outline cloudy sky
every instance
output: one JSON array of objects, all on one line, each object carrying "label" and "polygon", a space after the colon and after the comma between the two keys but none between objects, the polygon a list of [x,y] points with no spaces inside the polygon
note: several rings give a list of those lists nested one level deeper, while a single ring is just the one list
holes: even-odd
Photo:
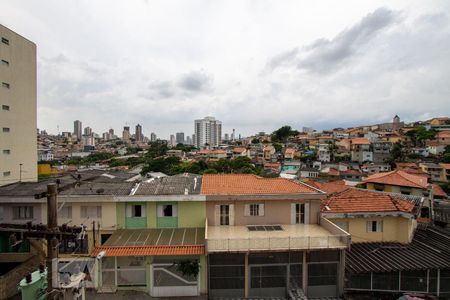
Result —
[{"label": "cloudy sky", "polygon": [[209,115],[223,121],[225,133],[236,127],[236,132],[246,135],[261,131],[270,132],[286,123],[299,130],[303,125],[321,129],[390,121],[396,113],[407,122],[450,114],[450,1],[265,1],[261,0],[183,1],[122,1],[0,0],[0,23],[35,42],[38,48],[38,127],[53,133],[73,130],[73,120],[79,119],[100,134],[112,127],[120,133],[125,123],[133,127],[138,123],[142,124],[145,136],[155,131],[162,139],[179,130],[192,135],[193,120]]}]

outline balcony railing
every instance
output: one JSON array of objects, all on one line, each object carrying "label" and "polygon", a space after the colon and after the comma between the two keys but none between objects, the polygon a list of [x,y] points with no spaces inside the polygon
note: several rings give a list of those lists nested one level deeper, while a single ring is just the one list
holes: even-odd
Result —
[{"label": "balcony railing", "polygon": [[340,249],[347,248],[350,240],[349,236],[334,236],[327,236],[313,237],[315,236],[276,238],[278,237],[256,238],[239,238],[217,239],[207,239],[207,252],[238,251],[277,250],[293,250],[316,249]]},{"label": "balcony railing", "polygon": [[[222,252],[245,251],[280,250],[296,250],[319,249],[343,249],[349,247],[351,242],[351,238],[349,234],[325,218],[320,218],[320,225],[316,224],[306,225],[283,225],[283,227],[296,226],[308,226],[313,233],[301,235],[294,232],[289,236],[275,236],[277,232],[266,232],[268,237],[255,236],[259,233],[250,234],[245,237],[236,236],[235,233],[227,235],[226,233],[214,233],[214,230],[209,230],[207,223],[205,224],[206,246],[207,252]],[[214,227],[209,228],[214,229]]]}]

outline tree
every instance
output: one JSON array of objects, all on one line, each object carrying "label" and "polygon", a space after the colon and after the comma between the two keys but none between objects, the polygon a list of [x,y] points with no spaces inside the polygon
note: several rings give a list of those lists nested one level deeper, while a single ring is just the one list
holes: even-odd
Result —
[{"label": "tree", "polygon": [[271,145],[275,148],[276,153],[277,152],[281,152],[282,148],[283,148],[282,144],[276,142]]},{"label": "tree", "polygon": [[149,145],[150,146],[146,155],[147,158],[154,158],[164,156],[167,152],[168,149],[167,144],[165,141],[157,140],[158,141],[150,142]]},{"label": "tree", "polygon": [[282,127],[276,130],[272,133],[272,141],[279,142],[283,142],[287,141],[288,138],[292,136],[298,135],[298,131],[296,130],[292,130],[292,128],[291,127],[286,125],[287,126],[282,126]]},{"label": "tree", "polygon": [[432,129],[428,130],[423,126],[419,126],[408,132],[407,133],[406,135],[410,138],[413,143],[415,147],[418,146],[425,146],[426,139],[427,140],[431,140],[435,139],[437,132],[436,130]]},{"label": "tree", "polygon": [[204,169],[203,174],[218,174],[217,170],[215,169],[210,168],[205,170]]},{"label": "tree", "polygon": [[450,153],[444,153],[442,157],[442,162],[445,163],[450,163]]},{"label": "tree", "polygon": [[259,142],[260,142],[258,138],[253,138],[251,142],[253,144],[259,144]]},{"label": "tree", "polygon": [[396,161],[403,160],[403,146],[401,142],[399,141],[397,141],[397,142],[393,144],[392,150],[391,150],[389,158],[387,158],[386,162],[390,164],[392,169],[394,169],[396,165],[395,164]]}]

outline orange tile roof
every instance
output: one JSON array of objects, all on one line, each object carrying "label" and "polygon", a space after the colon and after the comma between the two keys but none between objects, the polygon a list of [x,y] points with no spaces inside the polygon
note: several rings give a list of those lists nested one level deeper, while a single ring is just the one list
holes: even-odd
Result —
[{"label": "orange tile roof", "polygon": [[233,152],[240,153],[244,152],[248,149],[241,147],[237,147],[233,149]]},{"label": "orange tile roof", "polygon": [[415,188],[426,189],[428,185],[427,180],[424,176],[418,175],[410,174],[402,170],[395,170],[390,172],[383,172],[371,175],[364,181],[361,183],[375,183],[391,185],[400,186],[411,187]]},{"label": "orange tile roof", "polygon": [[310,193],[319,193],[316,190],[306,185],[282,178],[264,178],[251,174],[207,174],[203,176],[202,181],[201,194],[208,195],[237,195],[260,194],[287,194]]},{"label": "orange tile roof", "polygon": [[[401,212],[412,213],[414,209],[414,204],[401,198],[386,194],[353,188],[349,188],[337,194],[330,195],[327,199],[323,201],[322,213],[352,213],[375,212]],[[328,210],[325,206],[329,208]]]},{"label": "orange tile roof", "polygon": [[285,151],[285,155],[286,153],[293,154],[295,153],[295,149],[293,148],[287,148]]},{"label": "orange tile roof", "polygon": [[338,176],[340,175],[340,171],[334,168],[330,168],[327,174],[331,176]]},{"label": "orange tile roof", "polygon": [[203,255],[205,251],[204,245],[157,245],[147,245],[143,246],[100,246],[95,248],[92,254],[93,257],[97,256],[101,251],[105,250],[106,252],[105,256],[109,257],[120,256],[165,256],[188,255]]},{"label": "orange tile roof", "polygon": [[433,189],[432,189],[434,197],[435,196],[444,197],[448,197],[447,193],[442,189],[442,187],[437,184],[432,184]]},{"label": "orange tile roof", "polygon": [[440,163],[440,166],[444,169],[450,169],[450,164],[446,163]]},{"label": "orange tile roof", "polygon": [[364,138],[354,138],[356,139],[352,139],[351,142],[353,144],[368,145],[370,144],[370,141],[368,139]]},{"label": "orange tile roof", "polygon": [[337,180],[339,181],[326,182],[322,183],[320,182],[316,182],[315,186],[321,190],[326,192],[327,194],[331,194],[343,192],[351,187],[344,184],[346,183],[342,180]]}]

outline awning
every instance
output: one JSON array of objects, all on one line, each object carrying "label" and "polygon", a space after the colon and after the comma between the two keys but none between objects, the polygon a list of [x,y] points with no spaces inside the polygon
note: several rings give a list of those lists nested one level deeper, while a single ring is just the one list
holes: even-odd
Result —
[{"label": "awning", "polygon": [[166,229],[122,229],[118,230],[106,241],[104,245],[95,248],[91,256],[97,256],[101,251],[105,251],[105,257],[122,256],[158,256],[191,255],[203,255],[205,252],[205,228],[168,228]]}]

